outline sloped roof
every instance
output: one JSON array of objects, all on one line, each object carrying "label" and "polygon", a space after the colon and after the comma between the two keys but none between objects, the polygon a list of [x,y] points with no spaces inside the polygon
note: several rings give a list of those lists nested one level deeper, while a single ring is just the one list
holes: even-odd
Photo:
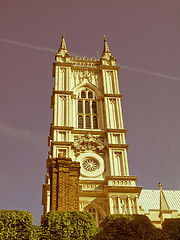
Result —
[{"label": "sloped roof", "polygon": [[[142,190],[139,199],[139,205],[143,208],[145,212],[149,212],[149,209],[155,209],[159,210],[160,208],[160,190]],[[179,215],[180,213],[180,191],[178,190],[163,190],[166,200],[170,208],[170,210],[178,210]]]}]

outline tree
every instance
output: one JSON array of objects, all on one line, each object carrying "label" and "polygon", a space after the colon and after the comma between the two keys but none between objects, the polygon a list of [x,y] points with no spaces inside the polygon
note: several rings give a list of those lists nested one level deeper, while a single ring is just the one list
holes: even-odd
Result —
[{"label": "tree", "polygon": [[90,240],[97,233],[97,229],[95,223],[95,221],[91,214],[90,214],[86,212],[59,212],[51,211],[44,216],[42,220],[42,225],[41,223],[42,229],[41,240],[48,239],[50,239],[57,240],[55,239],[72,240],[76,239],[81,240]]},{"label": "tree", "polygon": [[142,239],[147,240],[152,239],[156,240],[160,239],[164,240],[167,239],[163,234],[161,229],[156,228],[151,222],[147,216],[141,215],[124,215],[116,214],[114,215],[108,215],[104,220],[101,225],[101,230],[94,239],[99,240],[103,239],[104,240],[116,240],[121,239],[126,240],[138,240]]},{"label": "tree", "polygon": [[170,219],[165,219],[162,226],[163,231],[167,233],[169,240],[179,240],[180,238],[180,218],[172,218]]},{"label": "tree", "polygon": [[32,239],[33,229],[32,225],[33,221],[33,218],[30,212],[14,210],[0,210],[0,235],[1,239],[5,240],[9,240],[22,239],[27,240]]}]

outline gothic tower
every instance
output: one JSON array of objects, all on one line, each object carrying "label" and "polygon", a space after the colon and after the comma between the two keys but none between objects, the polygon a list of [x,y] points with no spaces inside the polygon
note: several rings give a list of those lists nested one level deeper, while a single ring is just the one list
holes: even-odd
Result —
[{"label": "gothic tower", "polygon": [[118,76],[118,72],[119,68],[116,64],[116,60],[113,56],[108,46],[106,38],[104,36],[104,48],[101,58],[97,60],[94,58],[89,59],[85,56],[82,60],[80,57],[73,58],[68,52],[65,41],[63,34],[60,47],[56,55],[53,67],[53,75],[55,81],[51,99],[51,107],[53,110],[53,119],[50,127],[49,146],[49,155],[47,161],[47,169],[46,182],[43,186],[43,196],[44,214],[51,210],[84,210],[93,214],[97,223],[101,222],[107,214],[120,213],[139,213],[138,198],[142,188],[136,186],[137,177],[133,176],[129,176],[129,171],[127,157],[127,150],[128,146],[125,140],[126,130],[124,130],[121,106],[121,100],[122,96],[119,91]]}]

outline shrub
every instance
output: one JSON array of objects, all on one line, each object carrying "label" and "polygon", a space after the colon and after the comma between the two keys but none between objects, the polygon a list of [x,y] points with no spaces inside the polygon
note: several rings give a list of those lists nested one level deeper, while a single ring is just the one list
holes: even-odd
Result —
[{"label": "shrub", "polygon": [[33,232],[32,228],[33,218],[30,212],[14,210],[0,210],[0,235],[1,239],[6,240],[23,239],[27,240],[31,239]]},{"label": "shrub", "polygon": [[147,216],[141,215],[122,215],[116,214],[114,215],[108,215],[104,220],[101,225],[101,231],[96,236],[94,239],[99,240],[103,239],[104,240],[115,240],[119,239],[128,240],[134,240],[143,239],[147,240],[152,239],[156,240],[159,239],[167,239],[163,234],[161,229],[157,229],[151,222]]},{"label": "shrub", "polygon": [[42,227],[41,226],[33,225],[32,228],[32,236],[31,240],[40,240],[42,233]]},{"label": "shrub", "polygon": [[57,240],[55,239],[72,240],[76,239],[81,240],[90,240],[97,232],[97,230],[94,219],[91,214],[90,214],[86,212],[57,212],[51,211],[44,216],[42,220],[42,225],[41,223],[42,229],[41,240],[48,239],[50,239]]},{"label": "shrub", "polygon": [[176,240],[180,239],[180,218],[174,218],[169,219],[165,219],[162,226],[163,231],[167,233],[169,239],[171,240],[174,239],[172,240]]}]

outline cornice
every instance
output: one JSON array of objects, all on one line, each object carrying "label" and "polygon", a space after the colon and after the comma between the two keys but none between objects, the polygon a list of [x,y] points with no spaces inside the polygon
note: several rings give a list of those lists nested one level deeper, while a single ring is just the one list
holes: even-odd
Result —
[{"label": "cornice", "polygon": [[142,189],[142,187],[132,186],[134,187],[130,186],[111,186],[105,185],[104,187],[105,191],[109,194],[110,193],[126,193],[126,195],[129,193],[137,193],[138,195],[139,196]]},{"label": "cornice", "polygon": [[69,95],[73,95],[73,91],[63,91],[57,90],[53,90],[53,92],[51,93],[56,94],[62,94]]},{"label": "cornice", "polygon": [[110,69],[119,71],[119,69],[120,67],[116,65],[115,66],[109,65],[100,65],[101,70],[102,69],[106,69],[109,70]]},{"label": "cornice", "polygon": [[125,133],[126,135],[127,130],[125,129],[106,129],[105,132],[112,132]]},{"label": "cornice", "polygon": [[73,130],[74,128],[75,127],[61,126],[57,126],[51,125],[50,128],[54,130]]},{"label": "cornice", "polygon": [[121,94],[111,94],[105,93],[104,96],[105,97],[119,98],[122,98],[123,95]]},{"label": "cornice", "polygon": [[56,141],[52,141],[51,144],[54,145],[60,145],[73,146],[74,142],[66,142]]},{"label": "cornice", "polygon": [[109,149],[110,148],[126,148],[127,149],[129,145],[127,144],[108,144],[105,146]]},{"label": "cornice", "polygon": [[75,134],[84,134],[88,133],[100,135],[104,135],[104,129],[98,129],[100,130],[95,129],[97,130],[91,129],[72,129],[72,133]]}]

